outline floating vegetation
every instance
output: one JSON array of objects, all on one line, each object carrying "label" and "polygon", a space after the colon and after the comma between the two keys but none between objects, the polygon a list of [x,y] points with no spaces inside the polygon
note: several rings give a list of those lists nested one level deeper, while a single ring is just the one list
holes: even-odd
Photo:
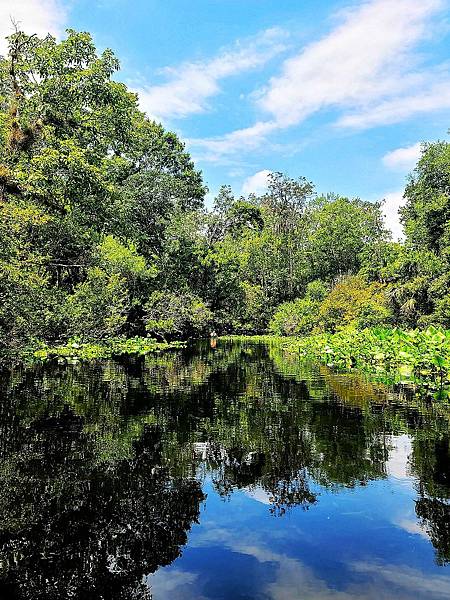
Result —
[{"label": "floating vegetation", "polygon": [[180,341],[166,342],[159,342],[152,338],[147,338],[135,337],[127,339],[116,338],[99,343],[82,343],[76,340],[70,340],[66,345],[51,347],[44,344],[32,353],[32,357],[38,360],[45,361],[50,359],[73,360],[83,360],[102,359],[131,354],[144,355],[152,353],[158,353],[163,351],[185,347],[185,343]]},{"label": "floating vegetation", "polygon": [[342,371],[357,369],[378,376],[388,376],[390,381],[416,385],[419,391],[432,395],[439,400],[448,398],[450,394],[450,331],[432,326],[424,330],[403,330],[396,328],[376,328],[357,330],[350,327],[334,333],[320,333],[298,338],[259,336],[239,339],[251,339],[255,341],[278,345],[285,351],[297,354],[301,358],[319,360],[331,368]]}]

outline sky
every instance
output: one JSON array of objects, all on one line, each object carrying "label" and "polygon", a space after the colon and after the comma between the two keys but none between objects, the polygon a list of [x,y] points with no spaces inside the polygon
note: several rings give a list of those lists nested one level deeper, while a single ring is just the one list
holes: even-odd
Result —
[{"label": "sky", "polygon": [[421,141],[448,140],[450,115],[450,0],[125,0],[0,0],[0,55],[5,49],[4,36],[9,34],[13,18],[25,32],[43,34],[50,32],[60,39],[67,27],[91,32],[99,50],[112,48],[121,62],[121,71],[115,76],[139,94],[142,109],[184,140],[209,189],[207,200],[209,204],[222,184],[230,184],[237,195],[264,192],[268,173],[279,170],[293,177],[304,176],[315,184],[319,193],[331,192],[372,201],[383,200],[387,223],[396,237],[402,235],[397,215],[407,176],[420,155]]}]

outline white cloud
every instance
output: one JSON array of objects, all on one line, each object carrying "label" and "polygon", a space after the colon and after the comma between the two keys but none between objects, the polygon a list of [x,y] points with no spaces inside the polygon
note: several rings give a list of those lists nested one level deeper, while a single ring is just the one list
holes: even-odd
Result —
[{"label": "white cloud", "polygon": [[170,80],[159,85],[150,86],[146,85],[137,90],[142,108],[151,116],[158,119],[181,118],[208,110],[208,99],[220,92],[220,81],[228,77],[255,69],[263,65],[286,48],[284,40],[288,34],[279,28],[271,28],[243,42],[238,42],[233,49],[224,50],[217,57],[201,62],[186,62],[175,68],[167,68],[163,71]]},{"label": "white cloud", "polygon": [[410,477],[409,458],[412,453],[412,444],[410,436],[405,434],[398,436],[393,436],[391,440],[391,446],[388,460],[386,466],[387,471],[390,476],[396,478],[394,479],[406,480]]},{"label": "white cloud", "polygon": [[409,518],[401,518],[397,521],[393,521],[395,525],[413,535],[418,535],[428,540],[430,539],[426,531],[420,523],[416,519],[412,518],[408,519]]},{"label": "white cloud", "polygon": [[[240,528],[218,528],[213,522],[209,522],[197,537],[194,546],[207,552],[209,547],[220,545],[231,550],[235,553],[247,555],[266,565],[271,581],[258,591],[261,596],[276,600],[344,600],[375,600],[386,599],[406,600],[412,597],[423,598],[447,598],[450,590],[450,578],[446,575],[434,575],[400,564],[391,565],[390,563],[365,561],[347,562],[343,558],[340,565],[344,573],[347,570],[364,575],[364,580],[356,580],[351,576],[337,589],[325,579],[321,579],[315,571],[298,559],[276,551],[270,544],[271,540],[263,539],[263,535],[245,531]],[[297,530],[297,541],[302,532]],[[306,543],[312,543],[309,534]]]},{"label": "white cloud", "polygon": [[301,122],[307,116],[323,108],[335,106],[359,106],[402,91],[421,80],[420,76],[410,70],[412,48],[429,33],[428,26],[430,17],[443,5],[439,0],[371,0],[344,14],[344,21],[329,34],[317,42],[312,43],[295,56],[285,61],[281,75],[272,79],[266,92],[260,100],[261,107],[274,115],[275,120],[283,127]]},{"label": "white cloud", "polygon": [[369,574],[379,580],[384,581],[388,584],[393,585],[402,591],[411,593],[411,597],[418,597],[440,598],[444,599],[450,597],[450,578],[445,575],[426,575],[421,571],[402,565],[394,565],[370,563],[361,561],[353,564],[352,566],[355,571],[359,573]]},{"label": "white cloud", "polygon": [[392,233],[394,240],[400,240],[404,238],[403,229],[400,222],[398,210],[404,205],[405,201],[403,197],[403,191],[396,191],[385,194],[384,198],[385,202],[382,209],[385,219],[385,223],[387,227]]},{"label": "white cloud", "polygon": [[[336,123],[341,127],[362,128],[400,121],[417,114],[450,107],[450,83],[448,65],[439,65],[432,68],[423,65],[417,46],[431,37],[434,30],[433,21],[448,0],[369,0],[340,13],[338,23],[330,33],[306,46],[299,52],[284,61],[279,75],[271,79],[266,88],[254,94],[258,107],[270,115],[270,119],[257,121],[256,125],[215,138],[195,141],[213,152],[213,157],[261,146],[266,142],[266,134],[296,125],[318,111],[333,109],[342,112]],[[240,143],[245,133],[245,145]]]},{"label": "white cloud", "polygon": [[419,142],[415,144],[407,147],[399,148],[390,152],[383,156],[382,161],[388,168],[396,170],[409,170],[414,167],[421,155],[421,143]]},{"label": "white cloud", "polygon": [[188,140],[188,145],[192,147],[198,147],[206,151],[205,155],[201,156],[201,160],[209,162],[220,162],[225,155],[239,153],[256,149],[264,143],[267,143],[267,135],[277,129],[277,123],[270,121],[265,122],[261,121],[249,127],[237,130],[224,135],[212,138],[200,139],[192,139]]},{"label": "white cloud", "polygon": [[266,170],[262,170],[249,177],[244,180],[242,187],[242,194],[246,196],[252,193],[258,195],[263,194],[267,190],[268,182],[268,177],[272,171]]},{"label": "white cloud", "polygon": [[[340,118],[337,123],[338,126],[359,129],[364,129],[380,125],[389,124],[400,122],[417,115],[424,114],[439,110],[450,109],[450,73],[443,75],[439,75],[446,80],[433,85],[430,81],[424,82],[424,86],[414,90],[413,94],[386,100],[376,105],[355,113],[346,115]],[[423,88],[429,86],[429,90]]]},{"label": "white cloud", "polygon": [[58,37],[63,29],[66,17],[66,12],[62,4],[56,0],[17,0],[13,2],[9,0],[0,0],[0,54],[5,54],[7,50],[7,44],[5,37],[9,35],[13,32],[13,27],[12,20],[17,24],[18,28],[29,34],[35,33],[42,37],[49,33]]},{"label": "white cloud", "polygon": [[146,581],[153,595],[161,600],[207,600],[204,596],[200,596],[194,586],[198,579],[198,574],[193,573],[175,568],[163,569],[158,570],[154,574],[147,576]]}]

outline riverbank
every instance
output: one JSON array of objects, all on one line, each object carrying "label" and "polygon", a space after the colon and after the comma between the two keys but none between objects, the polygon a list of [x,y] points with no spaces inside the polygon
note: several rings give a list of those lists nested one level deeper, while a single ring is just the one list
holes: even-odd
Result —
[{"label": "riverbank", "polygon": [[[318,361],[335,370],[342,371],[358,370],[394,383],[414,384],[421,392],[440,400],[450,397],[450,330],[430,327],[425,330],[401,330],[397,328],[380,328],[356,330],[348,328],[335,333],[320,333],[302,337],[282,337],[269,335],[249,336],[223,336],[221,340],[230,339],[275,344],[283,351],[297,356],[301,359]],[[43,343],[38,347],[28,350],[23,357],[26,362],[43,361],[55,359],[65,361],[104,359],[116,356],[136,354],[143,355],[185,347],[187,343],[179,341],[161,342],[151,338],[134,337],[129,339],[119,338],[93,343],[83,343],[73,339],[64,345],[50,346]]]}]

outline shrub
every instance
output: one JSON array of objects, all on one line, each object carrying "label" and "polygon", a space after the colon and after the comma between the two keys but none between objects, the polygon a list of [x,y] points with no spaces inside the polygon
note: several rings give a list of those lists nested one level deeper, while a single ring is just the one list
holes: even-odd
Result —
[{"label": "shrub", "polygon": [[151,268],[147,266],[145,258],[137,252],[135,245],[131,242],[126,245],[117,240],[114,236],[109,235],[104,237],[98,248],[98,265],[107,272],[111,274],[115,273],[126,279],[129,287],[135,287],[147,279],[156,276],[156,269],[152,264]]},{"label": "shrub", "polygon": [[319,314],[320,325],[324,330],[333,332],[348,326],[358,328],[373,327],[390,321],[391,314],[383,284],[376,282],[369,284],[360,276],[347,276],[340,281],[331,291],[321,304]]},{"label": "shrub", "polygon": [[246,332],[254,333],[258,333],[264,330],[266,326],[268,318],[267,312],[268,312],[267,302],[264,295],[264,291],[261,286],[251,284],[245,281],[241,285],[244,295],[242,310],[242,320],[240,329]]},{"label": "shrub", "polygon": [[306,334],[312,331],[319,323],[318,316],[321,302],[327,293],[327,286],[319,279],[308,284],[305,297],[288,302],[282,303],[275,312],[269,324],[269,331],[277,335],[285,335],[289,336],[294,335]]},{"label": "shrub", "polygon": [[123,330],[126,321],[129,308],[129,297],[125,279],[116,273],[109,274],[97,266],[90,269],[86,280],[75,288],[74,294],[68,297],[65,309],[69,335],[79,336],[84,340],[99,340],[120,335]]},{"label": "shrub", "polygon": [[188,292],[180,293],[164,291],[154,291],[145,306],[145,322],[147,333],[163,338],[175,338],[198,337],[207,333],[212,321],[212,314],[202,299]]}]

